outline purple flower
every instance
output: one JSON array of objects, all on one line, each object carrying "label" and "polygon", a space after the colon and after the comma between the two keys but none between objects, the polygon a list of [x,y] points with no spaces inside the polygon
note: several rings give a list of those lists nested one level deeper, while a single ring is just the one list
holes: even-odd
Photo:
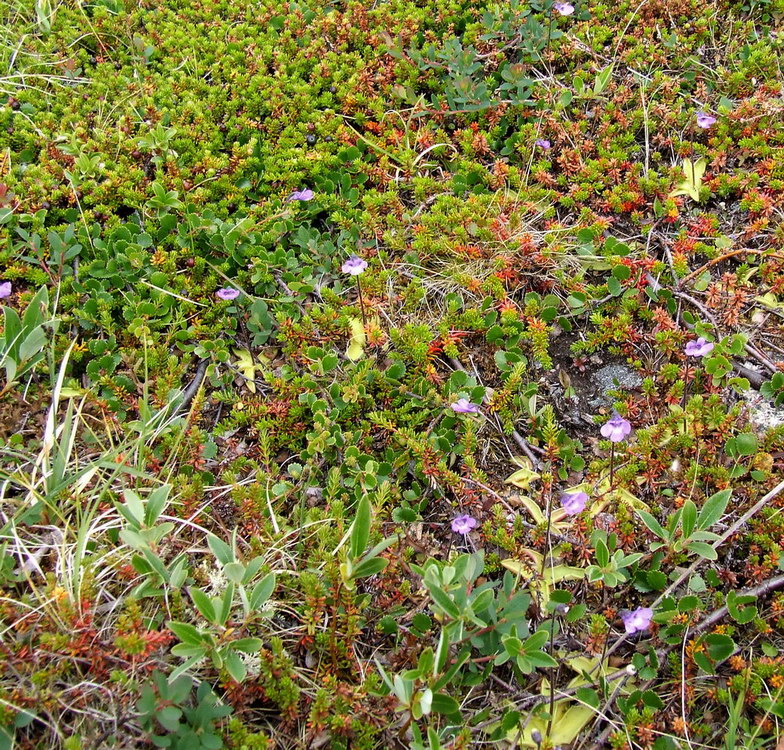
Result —
[{"label": "purple flower", "polygon": [[368,265],[366,261],[355,255],[351,255],[343,264],[341,268],[343,272],[351,275],[356,276],[362,273],[367,269]]},{"label": "purple flower", "polygon": [[548,150],[551,148],[551,144],[549,140],[545,139],[537,139],[534,145],[544,150]]},{"label": "purple flower", "polygon": [[477,520],[468,514],[455,517],[451,522],[451,526],[454,533],[466,535],[467,534],[478,525]]},{"label": "purple flower", "polygon": [[615,412],[612,418],[602,426],[600,431],[602,436],[609,439],[614,443],[622,442],[631,432],[631,424],[625,419]]},{"label": "purple flower", "polygon": [[574,13],[575,8],[571,3],[567,2],[554,2],[553,7],[560,15],[564,16],[568,16]]},{"label": "purple flower", "polygon": [[0,299],[4,299],[9,297],[12,292],[12,286],[11,282],[2,282],[0,285]]},{"label": "purple flower", "polygon": [[621,617],[627,634],[632,634],[649,629],[654,611],[650,608],[640,607],[633,611],[622,612]]},{"label": "purple flower", "polygon": [[303,202],[311,200],[314,196],[314,190],[306,188],[300,191],[295,191],[287,197],[287,201],[301,201]]},{"label": "purple flower", "polygon": [[216,296],[223,300],[228,301],[236,299],[240,294],[239,290],[232,288],[221,288],[216,292]]},{"label": "purple flower", "polygon": [[700,337],[695,341],[690,341],[686,344],[685,353],[687,356],[698,357],[702,357],[709,353],[714,349],[715,345],[714,343],[706,341],[705,337]]},{"label": "purple flower", "polygon": [[567,515],[576,515],[580,513],[584,510],[589,497],[587,494],[581,491],[574,492],[566,492],[561,494],[561,503],[563,508]]},{"label": "purple flower", "polygon": [[480,408],[478,405],[474,404],[465,398],[461,398],[450,405],[455,413],[475,414],[480,412]]},{"label": "purple flower", "polygon": [[716,117],[707,113],[701,111],[696,114],[696,119],[698,127],[705,129],[709,128],[716,123],[717,119]]}]

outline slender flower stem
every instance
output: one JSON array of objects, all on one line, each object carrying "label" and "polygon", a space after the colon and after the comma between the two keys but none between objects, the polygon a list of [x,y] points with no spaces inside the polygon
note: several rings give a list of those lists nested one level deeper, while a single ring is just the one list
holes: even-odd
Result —
[{"label": "slender flower stem", "polygon": [[360,276],[357,276],[357,287],[363,323],[363,327],[367,328],[367,323],[365,307],[361,286]]},{"label": "slender flower stem", "polygon": [[610,466],[610,490],[614,489],[613,488],[614,478],[614,461],[615,443],[613,442],[611,443]]},{"label": "slender flower stem", "polygon": [[[554,2],[549,3],[549,21],[548,25],[546,45],[545,50],[545,58],[549,57],[549,53],[551,40],[551,36],[553,24],[554,16],[553,12],[554,8]],[[546,59],[544,61],[546,64]]]},{"label": "slender flower stem", "polygon": [[[552,486],[553,479],[550,475],[547,487],[547,517],[546,540],[546,552],[542,557],[542,566],[540,574],[544,578],[546,561],[549,559],[551,568],[554,564],[552,553],[551,531],[552,515],[553,511],[552,506],[552,497],[553,499]],[[555,685],[556,678],[550,681],[549,712],[549,718],[546,732],[549,737],[552,727],[554,700],[555,702]],[[550,623],[550,655],[552,656],[555,614],[553,611],[553,617]],[[552,471],[552,463],[547,468]]]},{"label": "slender flower stem", "polygon": [[[558,681],[560,670],[560,661],[559,659],[555,675],[550,681],[549,712],[549,718],[546,732],[548,737],[551,735],[554,713],[555,693],[555,686]],[[550,658],[553,658],[554,646],[554,634],[556,619],[556,614],[554,611],[550,626],[549,651]]]},{"label": "slender flower stem", "polygon": [[[552,478],[548,486],[548,495],[546,507],[546,515],[547,519],[546,532],[546,546],[551,558],[551,534],[552,512]],[[540,573],[543,577],[547,560],[547,555],[542,555],[542,564]]]}]

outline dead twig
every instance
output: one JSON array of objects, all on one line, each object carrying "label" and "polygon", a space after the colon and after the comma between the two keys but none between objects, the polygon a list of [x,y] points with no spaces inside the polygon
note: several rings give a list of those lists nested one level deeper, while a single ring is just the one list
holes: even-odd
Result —
[{"label": "dead twig", "polygon": [[682,286],[692,279],[700,275],[706,270],[719,263],[732,257],[743,254],[765,255],[767,257],[784,260],[784,256],[775,253],[771,253],[767,250],[759,250],[747,248],[742,248],[725,253],[711,260],[681,279],[678,283],[678,286]]}]

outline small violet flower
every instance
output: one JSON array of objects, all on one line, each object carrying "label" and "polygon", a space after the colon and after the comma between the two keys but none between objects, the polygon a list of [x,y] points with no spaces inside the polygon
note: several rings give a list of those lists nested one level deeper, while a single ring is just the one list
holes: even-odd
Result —
[{"label": "small violet flower", "polygon": [[707,341],[704,337],[700,337],[695,341],[690,341],[686,344],[685,351],[685,355],[693,357],[702,357],[711,352],[714,348],[715,344]]},{"label": "small violet flower", "polygon": [[567,2],[554,2],[553,7],[560,15],[564,16],[568,16],[574,13],[575,8],[571,3]]},{"label": "small violet flower", "polygon": [[314,196],[314,191],[311,189],[304,189],[302,190],[293,192],[287,199],[288,202],[295,201],[301,201],[303,202],[311,200]]},{"label": "small violet flower", "polygon": [[475,414],[480,412],[480,408],[478,405],[474,404],[465,398],[461,398],[450,405],[455,413]]},{"label": "small violet flower", "polygon": [[341,268],[344,273],[347,273],[353,276],[357,276],[362,273],[367,269],[368,265],[366,261],[355,255],[351,255],[343,264]]},{"label": "small violet flower", "polygon": [[707,113],[703,112],[698,112],[696,115],[697,126],[703,129],[707,129],[716,123],[717,119],[716,117]]},{"label": "small violet flower", "polygon": [[240,294],[239,290],[231,288],[221,288],[216,292],[216,296],[222,300],[227,301],[233,300],[237,298]]},{"label": "small violet flower", "polygon": [[653,614],[653,609],[641,607],[635,610],[621,613],[621,618],[624,624],[626,633],[631,634],[647,630],[650,626]]},{"label": "small violet flower", "polygon": [[11,282],[2,282],[0,285],[0,299],[4,299],[9,297],[12,292],[12,286]]},{"label": "small violet flower", "polygon": [[549,150],[551,147],[551,142],[546,139],[537,139],[534,145],[544,150]]},{"label": "small violet flower", "polygon": [[600,431],[602,436],[609,439],[614,443],[622,442],[631,432],[631,424],[625,419],[615,412],[612,418],[602,426]]},{"label": "small violet flower", "polygon": [[567,515],[576,515],[580,513],[585,509],[589,496],[580,490],[575,492],[566,492],[561,495],[561,502],[563,509]]},{"label": "small violet flower", "polygon": [[453,519],[451,523],[452,532],[459,534],[466,535],[479,524],[477,520],[468,514],[463,514],[465,515],[458,516]]}]

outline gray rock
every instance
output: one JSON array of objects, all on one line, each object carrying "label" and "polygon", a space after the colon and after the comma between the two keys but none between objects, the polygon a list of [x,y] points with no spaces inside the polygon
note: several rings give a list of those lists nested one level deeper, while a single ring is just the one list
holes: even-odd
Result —
[{"label": "gray rock", "polygon": [[749,410],[749,421],[753,428],[758,431],[763,433],[770,429],[781,426],[784,422],[784,408],[774,406],[770,401],[766,399],[757,392],[750,389],[743,394],[743,398],[747,401]]},{"label": "gray rock", "polygon": [[642,384],[642,379],[635,370],[621,364],[609,364],[600,369],[592,376],[595,380],[596,396],[589,402],[592,407],[611,404],[613,400],[608,394],[610,391],[619,389],[630,390],[637,388]]}]

